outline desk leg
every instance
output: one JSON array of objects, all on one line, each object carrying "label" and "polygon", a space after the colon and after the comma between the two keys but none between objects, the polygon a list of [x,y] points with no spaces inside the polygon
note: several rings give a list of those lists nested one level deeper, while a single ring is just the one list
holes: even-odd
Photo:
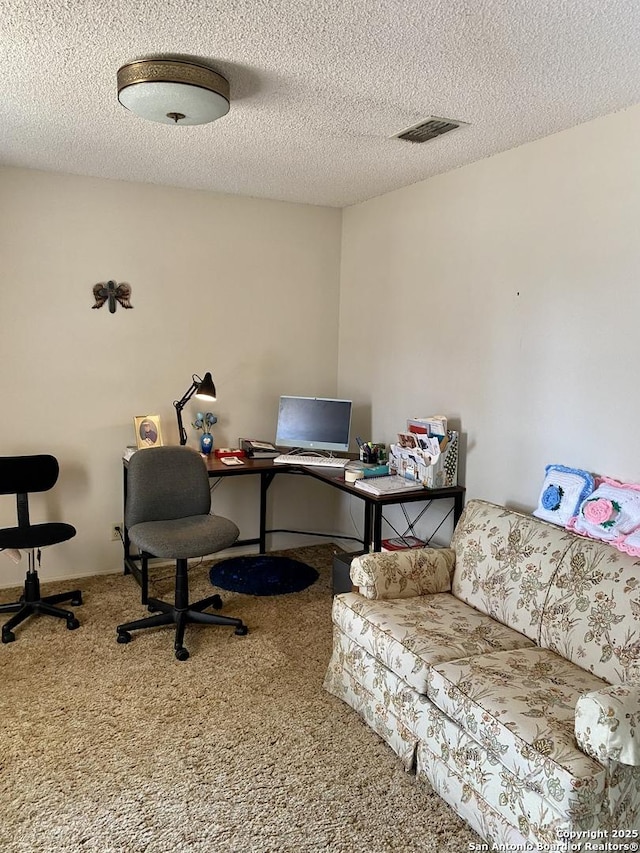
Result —
[{"label": "desk leg", "polygon": [[124,519],[125,515],[124,510],[126,506],[127,498],[127,485],[128,473],[126,465],[123,465],[123,512],[122,516],[123,520],[122,534],[123,546],[123,572],[126,575],[131,573],[142,589],[142,595],[141,600],[143,604],[147,604],[148,594],[148,562],[146,557],[140,553],[134,554],[131,553],[131,543],[128,532],[128,528],[125,526]]},{"label": "desk leg", "polygon": [[127,504],[127,466],[123,464],[122,469],[122,543],[124,570],[125,575],[128,575],[130,571],[129,566],[129,534],[126,527],[124,525],[124,509]]},{"label": "desk leg", "polygon": [[131,545],[128,533],[128,529],[124,526],[123,533],[123,562],[124,574],[127,574],[131,573],[130,564],[131,556],[130,549],[130,545]]},{"label": "desk leg", "polygon": [[259,553],[263,555],[266,551],[266,508],[268,483],[266,473],[261,473],[260,478],[260,497],[259,520]]},{"label": "desk leg", "polygon": [[382,523],[382,516],[383,508],[382,504],[376,503],[372,506],[373,510],[373,548],[374,552],[381,552]]},{"label": "desk leg", "polygon": [[454,528],[457,524],[457,523],[461,516],[463,509],[463,493],[459,493],[454,496]]},{"label": "desk leg", "polygon": [[371,545],[372,515],[373,507],[373,503],[366,499],[363,500],[364,508],[364,520],[363,543],[363,548],[366,554],[369,552]]},{"label": "desk leg", "polygon": [[122,526],[123,546],[123,564],[124,574],[128,574],[131,573],[130,562],[130,541],[127,528],[124,522],[125,510],[127,499],[127,489],[128,473],[126,465],[123,464],[123,507],[122,516],[123,522]]},{"label": "desk leg", "polygon": [[381,552],[382,522],[383,504],[364,499],[364,524],[363,545],[365,552],[368,552],[372,547],[374,551]]},{"label": "desk leg", "polygon": [[262,554],[266,553],[266,523],[267,495],[268,489],[275,475],[274,472],[264,471],[260,473],[260,483],[259,538],[259,553]]}]

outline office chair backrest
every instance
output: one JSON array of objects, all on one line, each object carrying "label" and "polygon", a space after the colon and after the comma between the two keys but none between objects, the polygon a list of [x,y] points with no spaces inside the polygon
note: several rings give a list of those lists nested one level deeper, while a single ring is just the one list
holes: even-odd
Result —
[{"label": "office chair backrest", "polygon": [[56,457],[46,454],[37,455],[0,457],[0,494],[15,494],[17,501],[17,514],[19,527],[29,526],[28,493],[46,491],[52,488],[58,479],[59,467]]},{"label": "office chair backrest", "polygon": [[208,474],[204,461],[198,452],[186,446],[148,448],[138,450],[129,461],[127,477],[127,493],[125,511],[125,523],[128,529],[141,522],[167,520],[208,514],[211,507],[211,499]]},{"label": "office chair backrest", "polygon": [[45,491],[53,487],[58,478],[59,470],[58,463],[54,456],[43,454],[39,455],[0,457],[0,494],[13,494]]}]

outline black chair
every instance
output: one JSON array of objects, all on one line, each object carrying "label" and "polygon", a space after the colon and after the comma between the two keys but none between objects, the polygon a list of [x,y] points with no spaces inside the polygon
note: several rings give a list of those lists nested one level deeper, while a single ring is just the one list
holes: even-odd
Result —
[{"label": "black chair", "polygon": [[58,479],[59,467],[57,460],[52,455],[40,455],[0,457],[0,495],[16,494],[18,527],[0,529],[0,550],[15,549],[28,552],[29,561],[23,594],[18,602],[0,605],[0,613],[12,612],[16,614],[2,627],[1,643],[9,643],[15,640],[13,629],[35,612],[64,619],[69,630],[74,630],[80,626],[73,612],[54,606],[69,600],[73,606],[82,605],[82,596],[79,590],[42,597],[36,563],[40,564],[41,548],[69,540],[77,534],[75,528],[69,524],[54,522],[31,524],[29,514],[28,494],[52,489]]},{"label": "black chair", "polygon": [[146,574],[148,558],[153,557],[176,560],[175,601],[173,605],[160,599],[148,598],[148,610],[160,612],[152,616],[117,626],[117,643],[128,643],[132,639],[130,631],[172,624],[176,625],[174,646],[176,659],[185,661],[190,654],[182,644],[187,623],[235,626],[235,634],[244,635],[248,629],[240,619],[203,612],[207,607],[222,608],[222,600],[218,594],[194,603],[189,603],[188,578],[188,559],[204,556],[225,549],[234,543],[240,532],[231,520],[210,513],[211,499],[208,473],[200,453],[186,446],[143,448],[134,454],[128,464],[125,523],[130,541],[139,549],[143,565],[143,579]]}]

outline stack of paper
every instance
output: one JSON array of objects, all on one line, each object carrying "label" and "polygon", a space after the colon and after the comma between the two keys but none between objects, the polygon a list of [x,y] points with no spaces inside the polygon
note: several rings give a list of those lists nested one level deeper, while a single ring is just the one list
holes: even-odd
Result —
[{"label": "stack of paper", "polygon": [[407,492],[422,491],[423,487],[421,483],[408,480],[401,476],[395,475],[386,476],[357,480],[353,485],[358,490],[379,496],[384,496],[398,493]]}]

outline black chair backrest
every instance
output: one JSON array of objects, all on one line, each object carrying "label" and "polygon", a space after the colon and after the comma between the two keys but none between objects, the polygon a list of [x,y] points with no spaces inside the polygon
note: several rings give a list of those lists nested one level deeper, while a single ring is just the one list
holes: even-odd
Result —
[{"label": "black chair backrest", "polygon": [[30,526],[28,499],[28,493],[47,491],[56,483],[59,473],[59,466],[56,458],[47,454],[24,456],[0,457],[0,494],[16,494],[18,526],[22,528]]},{"label": "black chair backrest", "polygon": [[185,446],[154,447],[139,449],[129,460],[127,476],[127,495],[125,509],[125,523],[128,529],[141,522],[168,520],[208,514],[212,505],[208,473],[201,455],[193,449]]},{"label": "black chair backrest", "polygon": [[50,490],[58,479],[59,467],[56,457],[45,454],[36,455],[4,457],[0,457],[0,494],[26,494],[32,492],[40,492]]}]

